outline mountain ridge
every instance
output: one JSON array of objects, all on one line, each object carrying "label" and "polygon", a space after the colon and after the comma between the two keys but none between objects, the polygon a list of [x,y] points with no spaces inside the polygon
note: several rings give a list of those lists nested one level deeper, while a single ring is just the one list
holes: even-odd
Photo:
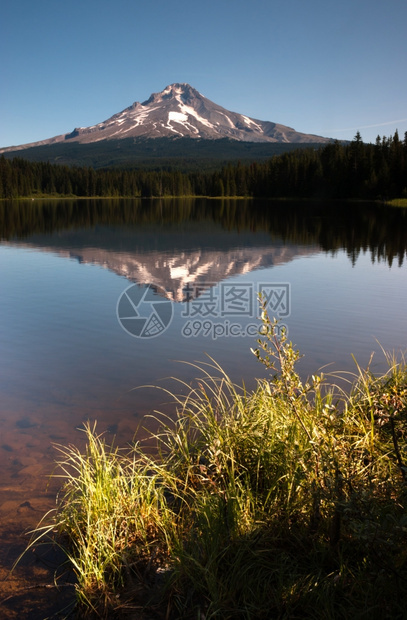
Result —
[{"label": "mountain ridge", "polygon": [[0,148],[0,154],[24,150],[36,147],[71,143],[88,144],[98,142],[108,145],[109,141],[130,138],[161,138],[168,137],[216,140],[227,138],[239,142],[301,144],[326,144],[333,139],[299,132],[290,127],[273,122],[255,119],[240,113],[229,111],[208,99],[187,83],[174,83],[166,87],[163,91],[151,94],[149,98],[143,102],[136,102],[102,122],[88,127],[77,127],[71,132],[35,142],[14,146]]}]

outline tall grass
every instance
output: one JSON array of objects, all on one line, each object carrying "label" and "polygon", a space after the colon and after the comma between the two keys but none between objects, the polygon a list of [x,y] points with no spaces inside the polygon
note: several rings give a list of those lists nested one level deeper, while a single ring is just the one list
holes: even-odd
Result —
[{"label": "tall grass", "polygon": [[357,366],[352,385],[346,394],[320,374],[302,382],[295,368],[299,355],[262,308],[263,336],[254,353],[270,370],[270,380],[259,380],[256,389],[250,392],[234,384],[215,362],[199,367],[200,378],[186,397],[176,398],[174,418],[158,414],[159,430],[149,435],[155,444],[154,456],[138,442],[125,451],[107,445],[94,426],[86,425],[87,448],[84,454],[72,446],[60,448],[63,485],[51,525],[64,545],[78,579],[78,602],[82,615],[92,611],[102,617],[142,608],[146,617],[179,618],[378,618],[403,617],[407,592],[407,368],[404,361],[389,358],[389,371],[381,378]]}]

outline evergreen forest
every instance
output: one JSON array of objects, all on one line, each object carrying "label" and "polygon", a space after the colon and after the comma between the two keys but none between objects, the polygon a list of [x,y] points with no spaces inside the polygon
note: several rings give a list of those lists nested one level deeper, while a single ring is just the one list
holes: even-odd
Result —
[{"label": "evergreen forest", "polygon": [[277,155],[266,161],[247,163],[227,164],[215,171],[201,170],[188,171],[168,165],[161,166],[158,159],[154,168],[148,169],[142,167],[121,169],[72,166],[30,161],[16,157],[12,159],[0,157],[0,199],[43,196],[100,197],[146,197],[191,196],[226,197],[240,196],[262,198],[356,199],[383,200],[402,197],[407,198],[407,131],[402,142],[397,132],[391,137],[377,137],[375,144],[364,143],[358,131],[352,143],[344,144],[337,141],[321,147],[303,148]]}]

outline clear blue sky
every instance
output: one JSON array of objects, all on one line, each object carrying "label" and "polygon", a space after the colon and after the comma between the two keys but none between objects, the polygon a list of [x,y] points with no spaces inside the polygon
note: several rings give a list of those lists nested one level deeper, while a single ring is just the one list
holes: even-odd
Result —
[{"label": "clear blue sky", "polygon": [[172,82],[187,82],[211,100],[228,109],[262,120],[268,120],[293,127],[298,131],[351,140],[358,129],[366,142],[375,141],[377,134],[391,136],[397,128],[402,139],[407,128],[407,0],[142,0],[2,0],[0,7],[0,147],[36,141],[72,131],[75,127],[91,125],[102,121],[136,101],[143,101]]}]

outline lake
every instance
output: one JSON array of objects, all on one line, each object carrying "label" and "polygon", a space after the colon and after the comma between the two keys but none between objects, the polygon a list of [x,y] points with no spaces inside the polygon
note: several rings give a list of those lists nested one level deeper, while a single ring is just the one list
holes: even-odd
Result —
[{"label": "lake", "polygon": [[[256,378],[267,374],[249,349],[255,346],[259,325],[258,292],[268,300],[269,310],[286,328],[290,338],[304,355],[297,368],[304,377],[323,367],[325,372],[356,371],[352,354],[363,367],[375,352],[370,368],[380,373],[387,369],[382,350],[407,350],[407,210],[375,204],[303,203],[233,200],[169,199],[165,200],[99,200],[29,201],[0,204],[0,467],[0,558],[4,577],[19,547],[14,537],[27,526],[33,526],[54,503],[58,481],[46,487],[57,453],[55,444],[83,444],[80,428],[86,420],[97,421],[97,429],[124,446],[131,441],[144,416],[157,408],[171,411],[169,394],[155,386],[186,394],[186,386],[202,373],[196,368],[214,360],[237,382],[253,388]],[[30,579],[41,579],[31,565],[26,567]]]}]

